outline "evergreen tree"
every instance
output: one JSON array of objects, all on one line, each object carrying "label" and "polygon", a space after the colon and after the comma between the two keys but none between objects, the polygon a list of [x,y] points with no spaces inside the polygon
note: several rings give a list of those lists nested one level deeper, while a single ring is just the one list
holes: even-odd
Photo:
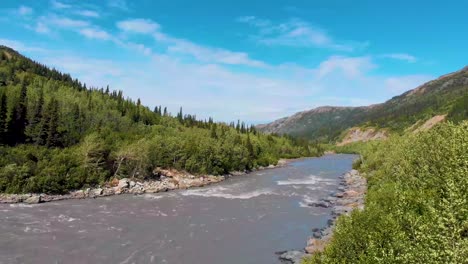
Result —
[{"label": "evergreen tree", "polygon": [[216,126],[217,125],[213,124],[211,126],[211,138],[217,139],[218,137],[217,138]]},{"label": "evergreen tree", "polygon": [[168,116],[167,106],[166,108],[165,106],[164,111],[164,116]]},{"label": "evergreen tree", "polygon": [[44,104],[44,98],[42,88],[40,91],[39,97],[34,110],[33,116],[28,126],[28,131],[29,139],[31,142],[38,143],[39,139],[38,137],[38,133],[40,128],[40,124],[42,119],[43,108]]},{"label": "evergreen tree", "polygon": [[26,138],[25,131],[27,124],[27,86],[23,83],[21,88],[20,95],[19,99],[13,111],[10,121],[8,125],[8,142],[10,145],[14,145],[18,144],[25,143]]},{"label": "evergreen tree", "polygon": [[1,97],[0,98],[0,144],[6,144],[7,142],[6,128],[7,122],[8,111],[7,106],[7,98],[5,93],[2,93]]},{"label": "evergreen tree", "polygon": [[177,116],[177,118],[181,124],[184,120],[182,107],[180,107],[180,110]]},{"label": "evergreen tree", "polygon": [[59,117],[59,102],[54,98],[52,98],[47,108],[47,116],[46,118],[48,125],[47,125],[45,145],[48,147],[55,147],[59,146],[59,135],[58,131]]}]

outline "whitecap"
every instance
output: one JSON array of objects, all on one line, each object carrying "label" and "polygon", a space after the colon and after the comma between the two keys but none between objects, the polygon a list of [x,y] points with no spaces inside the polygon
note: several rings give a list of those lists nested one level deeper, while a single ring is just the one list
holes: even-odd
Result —
[{"label": "whitecap", "polygon": [[184,196],[194,196],[211,197],[215,197],[229,199],[249,199],[263,195],[273,194],[272,190],[268,188],[253,191],[249,192],[245,192],[237,194],[229,193],[230,189],[222,187],[213,188],[197,189],[187,190],[181,194]]},{"label": "whitecap", "polygon": [[323,184],[330,185],[328,184],[333,184],[334,180],[326,179],[313,175],[308,176],[310,177],[299,179],[289,179],[285,180],[277,181],[277,185],[306,185]]}]

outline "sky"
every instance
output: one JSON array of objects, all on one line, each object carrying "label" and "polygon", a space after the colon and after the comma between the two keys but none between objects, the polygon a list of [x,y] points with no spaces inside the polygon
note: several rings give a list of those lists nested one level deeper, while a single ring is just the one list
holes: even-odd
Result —
[{"label": "sky", "polygon": [[8,46],[39,62],[68,73],[90,86],[123,90],[126,95],[152,108],[156,105],[166,106],[174,113],[182,106],[185,113],[196,114],[198,118],[212,117],[218,121],[244,120],[249,123],[264,123],[301,111],[325,105],[342,106],[356,106],[380,103],[441,75],[461,69],[468,64],[467,55],[468,37],[466,33],[468,1],[394,1],[330,0],[278,1],[241,0],[233,1],[201,0],[197,1],[127,0],[74,1],[68,0],[0,0],[0,44]]}]

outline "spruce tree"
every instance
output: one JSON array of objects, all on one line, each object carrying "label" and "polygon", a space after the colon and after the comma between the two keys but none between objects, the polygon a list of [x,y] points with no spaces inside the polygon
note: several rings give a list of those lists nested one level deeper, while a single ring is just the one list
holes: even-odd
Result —
[{"label": "spruce tree", "polygon": [[45,141],[45,145],[48,147],[55,147],[59,146],[59,135],[58,131],[59,113],[59,103],[54,97],[49,104],[47,111],[48,119],[47,131],[46,132],[47,136]]},{"label": "spruce tree", "polygon": [[0,144],[6,144],[7,142],[6,128],[7,122],[8,111],[7,106],[7,98],[5,93],[2,93],[1,97],[0,98]]},{"label": "spruce tree", "polygon": [[23,83],[21,88],[20,95],[19,99],[13,111],[10,121],[8,125],[8,144],[13,145],[24,143],[26,139],[25,131],[27,124],[27,86]]},{"label": "spruce tree", "polygon": [[42,88],[40,91],[39,97],[34,110],[33,116],[28,126],[28,130],[29,140],[37,144],[39,140],[38,135],[39,137],[38,131],[39,133],[40,125],[42,118],[44,102],[44,98]]}]

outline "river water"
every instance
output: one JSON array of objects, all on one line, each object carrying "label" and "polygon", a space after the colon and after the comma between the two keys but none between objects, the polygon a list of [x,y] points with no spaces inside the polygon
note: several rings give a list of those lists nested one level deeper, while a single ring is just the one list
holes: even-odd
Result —
[{"label": "river water", "polygon": [[339,181],[338,176],[350,170],[355,155],[330,155],[324,157],[303,159],[292,162],[286,167],[256,172],[248,175],[233,177],[221,183],[201,188],[138,196],[126,195],[84,200],[71,200],[35,205],[0,205],[0,263],[115,263],[126,264],[137,263],[208,264],[212,263],[241,264],[245,263],[266,264],[279,263],[275,251],[303,248],[312,228],[323,228],[330,216],[331,209],[308,207],[308,203],[324,198],[337,189]]}]

